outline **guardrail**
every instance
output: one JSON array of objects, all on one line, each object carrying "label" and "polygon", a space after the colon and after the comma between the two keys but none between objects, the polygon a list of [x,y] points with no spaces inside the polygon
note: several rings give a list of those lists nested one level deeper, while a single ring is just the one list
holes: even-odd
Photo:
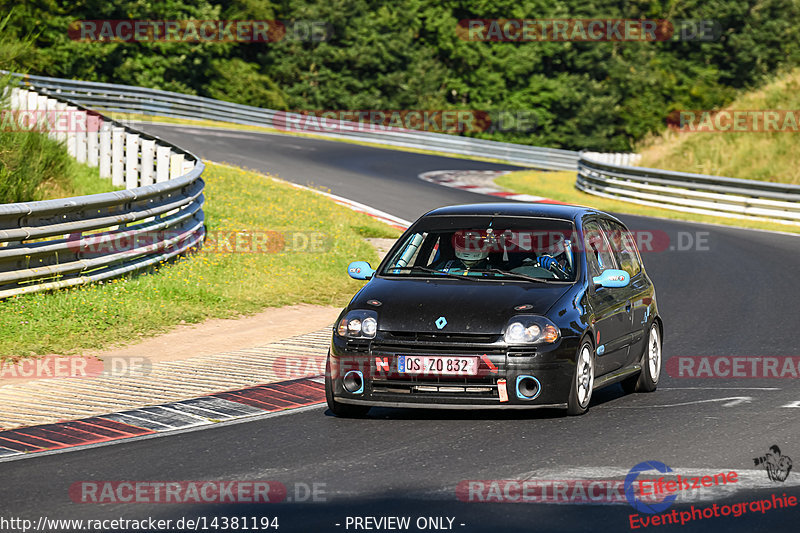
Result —
[{"label": "guardrail", "polygon": [[580,156],[600,162],[616,165],[634,166],[638,164],[642,157],[640,154],[632,153],[606,153],[585,151],[580,153]]},{"label": "guardrail", "polygon": [[[152,89],[113,84],[26,75],[21,77],[23,83],[43,94],[56,95],[91,108],[109,111],[188,119],[204,119],[281,129],[303,117],[299,114],[260,108],[202,97]],[[394,128],[388,128],[375,131],[361,123],[337,121],[335,130],[321,132],[305,131],[309,135],[356,140],[361,142],[435,151],[439,152],[502,160],[533,167],[556,170],[576,170],[579,152],[499,142],[454,135]]]},{"label": "guardrail", "polygon": [[[270,127],[302,119],[300,115],[159,90],[37,76],[17,75],[32,92],[19,89],[10,98],[15,109],[86,113],[86,120],[100,121],[97,131],[49,133],[65,143],[71,155],[100,169],[101,176],[110,177],[114,185],[127,187],[125,191],[51,201],[0,205],[0,297],[76,285],[106,279],[145,268],[185,252],[203,241],[203,163],[193,154],[106,117],[88,108],[119,112],[190,119],[202,119]],[[658,207],[701,214],[800,224],[800,187],[796,186],[627,166],[638,161],[637,155],[584,153],[483,140],[459,136],[392,128],[365,131],[362,123],[339,123],[339,131],[312,133],[322,136],[502,160],[540,168],[579,171],[575,187],[588,193]],[[132,245],[119,247],[121,239]]]},{"label": "guardrail", "polygon": [[584,155],[578,161],[577,188],[590,194],[662,208],[707,215],[795,224],[800,224],[800,186],[794,185],[662,170],[604,163]]},{"label": "guardrail", "polygon": [[66,143],[69,152],[80,161],[99,168],[101,176],[110,178],[115,186],[125,186],[126,190],[71,198],[0,205],[0,298],[44,290],[63,288],[111,278],[147,268],[186,252],[202,243],[204,232],[202,161],[191,153],[151,135],[123,125],[60,95],[44,95],[16,88],[10,95],[11,107],[19,112],[38,110],[34,117],[70,115],[70,119],[91,127],[48,131],[48,135]]}]

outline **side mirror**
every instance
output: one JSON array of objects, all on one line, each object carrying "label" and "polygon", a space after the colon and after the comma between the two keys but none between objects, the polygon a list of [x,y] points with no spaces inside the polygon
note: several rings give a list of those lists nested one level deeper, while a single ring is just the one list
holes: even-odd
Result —
[{"label": "side mirror", "polygon": [[606,269],[599,276],[593,277],[593,282],[596,286],[600,286],[608,288],[617,288],[626,287],[630,281],[630,276],[625,270],[611,269]]},{"label": "side mirror", "polygon": [[371,279],[375,272],[371,267],[369,263],[365,261],[356,261],[348,264],[348,274],[351,278],[359,280],[367,280]]}]

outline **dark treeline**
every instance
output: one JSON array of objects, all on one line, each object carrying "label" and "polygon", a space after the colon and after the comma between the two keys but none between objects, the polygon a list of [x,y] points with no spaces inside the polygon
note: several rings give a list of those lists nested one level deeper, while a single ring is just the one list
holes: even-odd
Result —
[{"label": "dark treeline", "polygon": [[[1,11],[12,16],[6,31],[19,38],[34,34],[34,47],[23,63],[31,73],[159,88],[266,107],[297,110],[346,109],[474,109],[506,117],[503,130],[476,134],[487,138],[572,149],[629,150],[646,135],[663,130],[669,112],[678,109],[709,109],[726,104],[742,89],[753,87],[781,68],[797,65],[800,59],[800,0],[710,0],[660,1],[569,0],[560,2],[507,0],[324,0],[228,1],[62,0],[0,0]],[[687,21],[714,21],[710,40],[671,39],[663,42],[472,42],[459,36],[458,21],[475,18],[586,19],[590,18],[667,19],[677,28],[693,28]],[[105,19],[192,20],[284,20],[288,33],[278,42],[254,43],[123,43],[77,42],[67,33],[72,21]],[[330,31],[323,40],[305,38],[314,21],[323,22]],[[528,131],[516,131],[522,117]]]}]

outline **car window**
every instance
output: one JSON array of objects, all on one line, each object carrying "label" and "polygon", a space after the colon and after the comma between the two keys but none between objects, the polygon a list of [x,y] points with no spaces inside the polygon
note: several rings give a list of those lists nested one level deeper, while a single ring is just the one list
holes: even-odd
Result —
[{"label": "car window", "polygon": [[393,267],[404,267],[414,265],[419,256],[422,245],[426,240],[427,234],[423,232],[421,233],[415,233],[409,236],[404,245],[397,250],[390,263]]},{"label": "car window", "polygon": [[614,257],[599,225],[596,222],[592,221],[584,224],[584,241],[588,267],[590,276],[593,277],[601,274],[603,270],[616,268]]},{"label": "car window", "polygon": [[439,217],[424,219],[401,238],[394,252],[382,266],[379,275],[398,276],[419,276],[462,275],[492,280],[531,278],[542,280],[574,282],[577,270],[574,258],[575,227],[570,221],[528,217],[474,216],[449,218]]},{"label": "car window", "polygon": [[610,220],[603,220],[606,230],[606,236],[613,252],[616,258],[620,269],[625,270],[632,277],[638,274],[641,270],[641,264],[636,247],[635,242],[631,234],[625,227],[618,223]]}]

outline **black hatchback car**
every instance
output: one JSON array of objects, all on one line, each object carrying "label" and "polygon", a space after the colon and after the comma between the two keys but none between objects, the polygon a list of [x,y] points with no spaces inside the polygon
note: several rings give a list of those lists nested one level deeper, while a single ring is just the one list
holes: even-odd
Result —
[{"label": "black hatchback car", "polygon": [[349,276],[368,281],[337,318],[327,363],[326,394],[329,409],[338,416],[364,416],[372,406],[442,408],[562,408],[574,416],[587,411],[593,390],[619,382],[627,392],[656,390],[661,368],[663,327],[657,307],[654,287],[644,268],[632,233],[615,217],[593,209],[567,205],[490,203],[439,208],[420,217],[398,240],[375,271],[364,261],[349,264]]}]

